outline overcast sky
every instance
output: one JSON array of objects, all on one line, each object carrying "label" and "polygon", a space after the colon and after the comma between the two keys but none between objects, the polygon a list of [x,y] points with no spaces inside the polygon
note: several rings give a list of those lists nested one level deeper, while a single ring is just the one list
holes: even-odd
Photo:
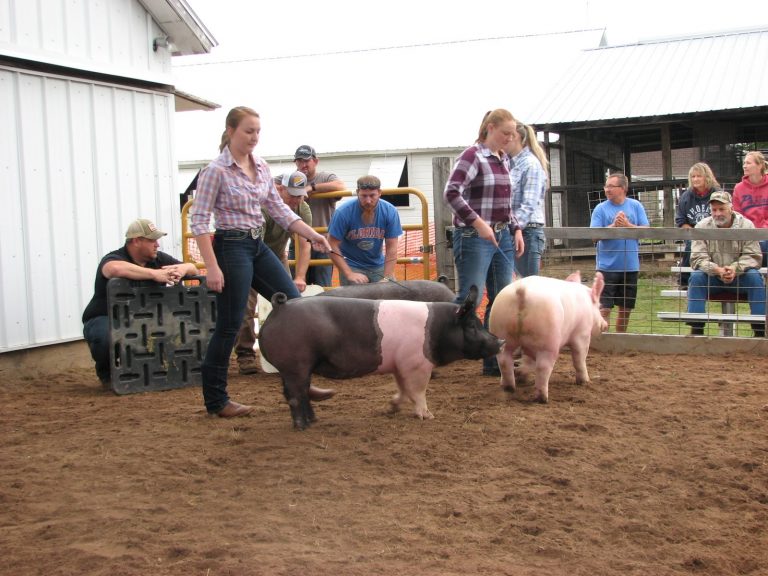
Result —
[{"label": "overcast sky", "polygon": [[[471,142],[485,107],[513,107],[508,98],[493,93],[493,83],[473,77],[473,62],[461,56],[475,53],[462,50],[463,41],[485,38],[531,35],[605,27],[609,46],[651,38],[696,34],[710,31],[768,26],[768,11],[755,4],[748,8],[741,3],[712,0],[573,0],[460,2],[453,0],[394,0],[379,2],[328,0],[277,2],[250,0],[186,0],[219,43],[208,55],[173,58],[177,87],[222,105],[221,111],[177,114],[177,156],[180,161],[214,157],[227,110],[236,105],[248,105],[262,114],[262,137],[256,152],[261,155],[290,154],[297,145],[307,142],[330,151],[386,148],[398,141],[387,132],[402,133],[414,129],[414,119],[429,116],[415,104],[417,97],[384,97],[380,93],[395,89],[401,92],[419,83],[421,77],[435,92],[429,96],[434,103],[444,94],[458,90],[466,93],[467,143]],[[413,67],[430,56],[432,48],[377,50],[390,47],[457,42],[447,50],[433,53],[450,58],[436,79]],[[370,116],[368,109],[353,107],[363,99],[382,121],[369,126],[379,140],[354,142],[354,129],[348,135],[343,128],[354,125],[361,134],[367,127],[361,116]],[[533,62],[542,57],[538,51],[519,54],[488,54],[514,73],[521,58]],[[520,91],[530,91],[547,84],[545,79],[522,79]],[[707,80],[705,71],[697,78],[705,87]],[[434,130],[437,124],[425,124],[422,130]],[[365,70],[351,76],[348,70]],[[342,141],[330,137],[334,131]],[[451,111],[458,105],[451,100]]]}]

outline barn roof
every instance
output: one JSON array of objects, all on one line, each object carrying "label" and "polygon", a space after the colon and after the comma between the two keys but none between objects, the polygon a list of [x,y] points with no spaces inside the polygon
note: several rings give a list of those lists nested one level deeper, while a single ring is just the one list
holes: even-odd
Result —
[{"label": "barn roof", "polygon": [[138,0],[153,17],[157,23],[169,37],[174,47],[173,56],[209,53],[213,47],[217,45],[217,41],[185,0]]},{"label": "barn roof", "polygon": [[540,128],[554,130],[583,125],[598,125],[607,121],[635,122],[641,118],[690,115],[706,112],[768,107],[768,68],[765,64],[765,56],[768,52],[768,29],[744,29],[708,33],[680,38],[655,39],[626,45],[608,46],[584,50],[564,76],[558,81],[532,113],[529,122]]}]

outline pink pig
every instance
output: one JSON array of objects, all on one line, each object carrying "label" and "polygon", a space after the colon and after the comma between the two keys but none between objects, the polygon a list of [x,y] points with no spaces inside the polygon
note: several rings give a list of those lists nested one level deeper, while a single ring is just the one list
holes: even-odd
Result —
[{"label": "pink pig", "polygon": [[[604,287],[604,281],[601,273],[597,272],[591,289],[581,284],[581,274],[577,271],[570,275],[565,281],[541,276],[530,276],[507,285],[496,297],[489,317],[489,331],[499,338],[506,340],[506,345],[497,356],[501,374],[501,384],[506,391],[515,392],[515,374],[523,380],[535,368],[535,399],[543,403],[548,402],[548,382],[561,349],[566,345],[570,347],[578,385],[589,382],[586,360],[592,335],[596,336],[607,329],[607,324],[600,314],[600,296]],[[520,366],[515,369],[514,354],[518,348],[522,348],[523,358]]]}]

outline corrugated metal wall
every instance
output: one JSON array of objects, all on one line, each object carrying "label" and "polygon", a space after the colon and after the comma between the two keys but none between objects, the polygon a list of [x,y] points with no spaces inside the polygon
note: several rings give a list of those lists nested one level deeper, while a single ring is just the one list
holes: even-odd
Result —
[{"label": "corrugated metal wall", "polygon": [[25,0],[4,0],[0,5],[0,54],[131,78],[138,78],[171,84],[171,58],[167,50],[152,51],[153,39],[163,34],[161,29],[142,5],[136,0],[46,0],[42,2]]},{"label": "corrugated metal wall", "polygon": [[5,208],[0,234],[0,352],[80,338],[82,334],[81,313],[92,294],[97,263],[104,254],[123,245],[126,224],[138,217],[150,218],[170,234],[161,241],[161,250],[180,255],[180,228],[173,139],[174,98],[171,94],[78,80],[0,67],[0,204]]}]

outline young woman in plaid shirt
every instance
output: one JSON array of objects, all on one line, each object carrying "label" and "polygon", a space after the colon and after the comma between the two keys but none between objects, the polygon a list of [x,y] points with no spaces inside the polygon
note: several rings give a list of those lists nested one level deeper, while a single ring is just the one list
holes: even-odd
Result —
[{"label": "young woman in plaid shirt", "polygon": [[[311,241],[314,249],[326,252],[331,250],[327,239],[305,223],[283,201],[275,187],[269,168],[264,160],[252,154],[259,139],[260,116],[250,108],[236,107],[229,112],[220,148],[221,155],[201,171],[191,211],[191,229],[195,237],[207,271],[206,281],[208,288],[218,293],[216,326],[208,346],[202,366],[203,394],[207,412],[223,417],[244,416],[254,408],[231,401],[226,391],[229,360],[237,333],[242,321],[250,287],[267,298],[280,291],[292,299],[300,296],[290,276],[276,255],[262,241],[264,219],[261,207],[282,227]],[[213,241],[209,230],[211,213],[214,219],[215,231]]]},{"label": "young woman in plaid shirt", "polygon": [[[486,113],[480,126],[476,143],[462,152],[455,164],[444,192],[444,198],[454,215],[452,241],[459,286],[456,303],[464,302],[471,285],[476,285],[480,294],[487,288],[488,302],[485,313],[486,328],[491,307],[498,292],[511,281],[514,270],[514,259],[523,253],[524,247],[522,232],[511,209],[511,186],[509,157],[505,151],[514,135],[517,123],[509,110],[497,109]],[[483,373],[487,375],[499,375],[496,358],[484,360]]]}]

